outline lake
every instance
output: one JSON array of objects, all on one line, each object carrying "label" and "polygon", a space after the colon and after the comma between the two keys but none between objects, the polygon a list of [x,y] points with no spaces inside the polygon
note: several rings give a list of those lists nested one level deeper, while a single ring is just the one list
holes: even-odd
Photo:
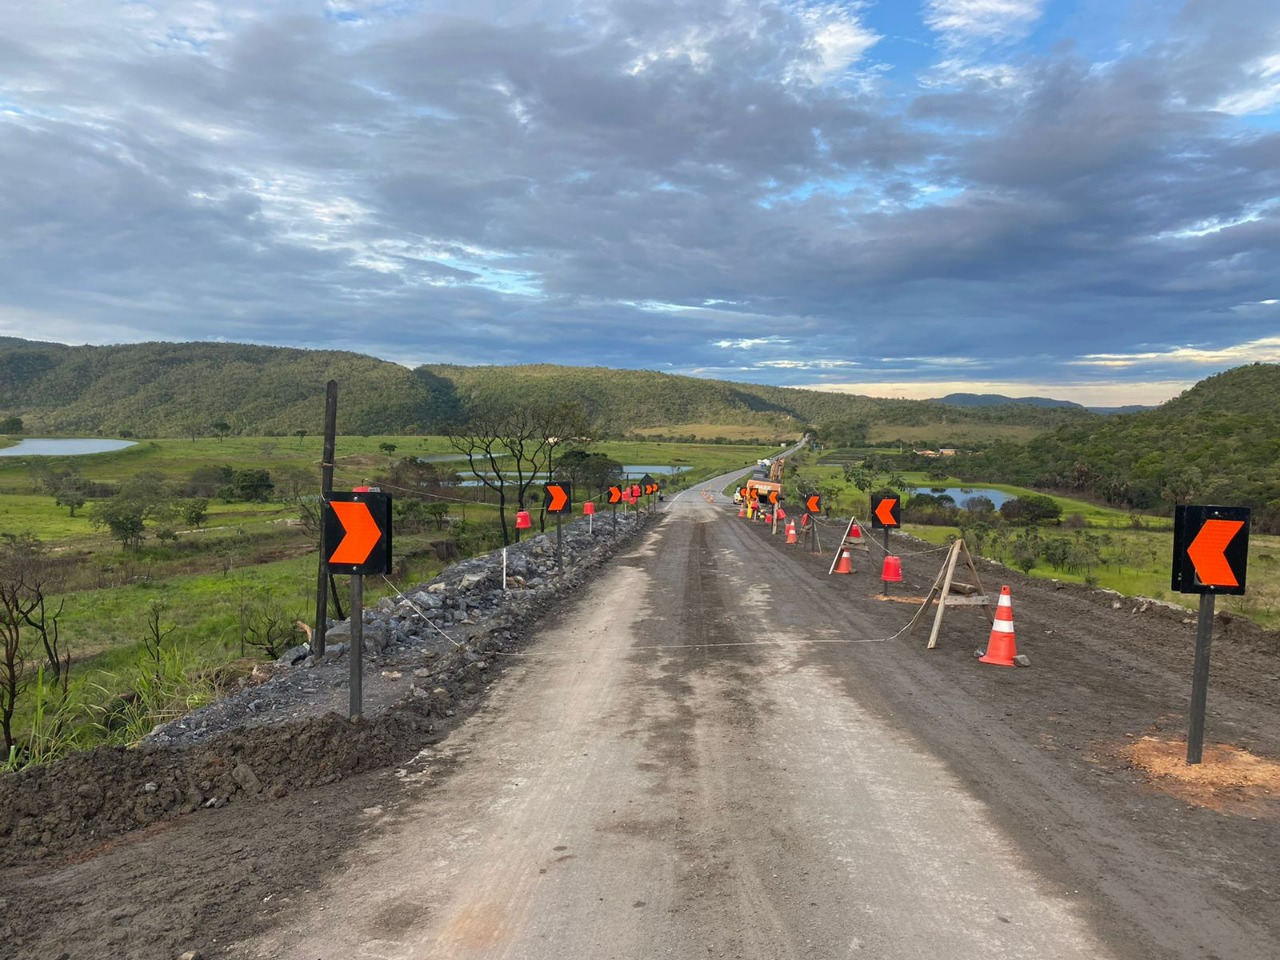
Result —
[{"label": "lake", "polygon": [[998,490],[979,487],[968,488],[948,487],[944,489],[936,489],[928,487],[917,487],[910,491],[914,494],[931,494],[936,496],[947,495],[952,497],[957,507],[963,507],[965,501],[971,497],[984,496],[991,500],[995,508],[999,509],[1003,503],[1015,498],[1015,496]]},{"label": "lake", "polygon": [[34,438],[21,440],[14,446],[0,449],[0,457],[25,456],[73,456],[117,451],[135,445],[134,441],[93,438],[75,439],[39,439]]}]

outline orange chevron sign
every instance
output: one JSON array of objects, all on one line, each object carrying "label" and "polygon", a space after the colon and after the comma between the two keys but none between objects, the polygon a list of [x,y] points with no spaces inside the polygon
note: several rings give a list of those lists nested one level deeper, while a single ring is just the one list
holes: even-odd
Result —
[{"label": "orange chevron sign", "polygon": [[872,496],[872,527],[877,528],[890,528],[900,526],[900,502],[897,497],[879,496]]},{"label": "orange chevron sign", "polygon": [[570,484],[566,482],[547,483],[544,488],[546,496],[546,509],[548,513],[556,514],[566,512],[572,509]]},{"label": "orange chevron sign", "polygon": [[1186,506],[1180,505],[1175,508],[1175,522],[1172,588],[1184,593],[1244,594],[1245,590],[1250,509],[1241,507]]},{"label": "orange chevron sign", "polygon": [[624,497],[623,489],[616,486],[610,486],[608,493],[608,502],[611,504],[615,504],[623,501]]},{"label": "orange chevron sign", "polygon": [[1199,580],[1206,585],[1234,587],[1240,585],[1225,554],[1226,548],[1244,526],[1243,520],[1210,519],[1205,522],[1186,551],[1192,562]]},{"label": "orange chevron sign", "polygon": [[805,503],[805,509],[810,514],[817,514],[821,512],[821,496],[817,494],[812,494],[807,497]]},{"label": "orange chevron sign", "polygon": [[354,492],[349,494],[329,493],[323,505],[323,549],[331,572],[358,575],[390,572],[392,549],[391,497],[381,492]]}]

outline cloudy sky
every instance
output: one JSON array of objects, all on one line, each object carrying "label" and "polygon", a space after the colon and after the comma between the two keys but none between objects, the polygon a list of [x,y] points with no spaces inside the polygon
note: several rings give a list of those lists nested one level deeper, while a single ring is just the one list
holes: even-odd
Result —
[{"label": "cloudy sky", "polygon": [[956,390],[1043,394],[1094,403],[1158,402],[1211,373],[1253,360],[1280,361],[1280,2],[1268,0],[869,0],[845,3],[729,0],[43,0],[9,4],[0,36],[0,334],[75,344],[206,339],[353,350],[404,363],[558,363],[647,369],[732,380],[922,398]]}]

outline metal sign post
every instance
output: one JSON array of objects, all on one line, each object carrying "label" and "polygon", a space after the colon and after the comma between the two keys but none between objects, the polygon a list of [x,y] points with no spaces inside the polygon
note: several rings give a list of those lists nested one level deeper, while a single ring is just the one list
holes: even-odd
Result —
[{"label": "metal sign post", "polygon": [[1179,592],[1200,594],[1187,751],[1187,764],[1200,764],[1202,757],[1214,610],[1217,594],[1241,595],[1245,592],[1250,508],[1234,507],[1179,505],[1175,507],[1174,541],[1171,588]]},{"label": "metal sign post", "polygon": [[1213,622],[1216,598],[1214,593],[1201,593],[1197,627],[1187,755],[1187,764],[1192,765],[1201,763],[1202,757]]},{"label": "metal sign post", "polygon": [[[338,385],[336,380],[328,380],[326,387],[323,451],[321,466],[321,500],[326,500],[331,492],[334,467]],[[331,578],[327,565],[327,553],[322,549],[318,567],[317,586],[316,618],[313,636],[312,652],[318,657],[323,656],[326,645],[328,594],[328,585]]]},{"label": "metal sign post", "polygon": [[562,530],[561,514],[572,509],[572,496],[571,485],[566,482],[552,482],[544,485],[544,501],[547,512],[554,514],[556,523],[556,557],[558,570],[563,570]]},{"label": "metal sign post", "polygon": [[351,578],[351,629],[350,633],[351,647],[349,653],[350,666],[349,679],[350,692],[349,701],[349,715],[351,719],[359,718],[362,714],[363,635],[363,575],[354,573]]},{"label": "metal sign post", "polygon": [[323,504],[323,554],[330,574],[343,573],[351,576],[350,717],[355,720],[362,715],[363,637],[363,575],[370,573],[390,574],[392,566],[392,526],[391,497],[376,490],[363,489],[348,493],[330,493]]}]

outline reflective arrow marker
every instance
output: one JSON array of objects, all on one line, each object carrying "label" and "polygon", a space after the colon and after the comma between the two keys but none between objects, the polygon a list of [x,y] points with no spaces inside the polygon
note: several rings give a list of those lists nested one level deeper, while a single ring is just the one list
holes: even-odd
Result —
[{"label": "reflective arrow marker", "polygon": [[1200,582],[1208,586],[1235,587],[1239,582],[1225,555],[1226,549],[1244,525],[1243,521],[1233,520],[1209,519],[1204,524],[1186,551],[1194,566],[1196,575]]},{"label": "reflective arrow marker", "polygon": [[894,509],[898,503],[897,499],[891,498],[886,498],[879,501],[874,512],[876,517],[884,527],[890,527],[897,526],[897,521],[894,515]]},{"label": "reflective arrow marker", "polygon": [[329,563],[358,565],[365,563],[373,549],[382,537],[382,531],[365,502],[335,501],[329,502],[345,531],[345,535],[329,558]]}]

